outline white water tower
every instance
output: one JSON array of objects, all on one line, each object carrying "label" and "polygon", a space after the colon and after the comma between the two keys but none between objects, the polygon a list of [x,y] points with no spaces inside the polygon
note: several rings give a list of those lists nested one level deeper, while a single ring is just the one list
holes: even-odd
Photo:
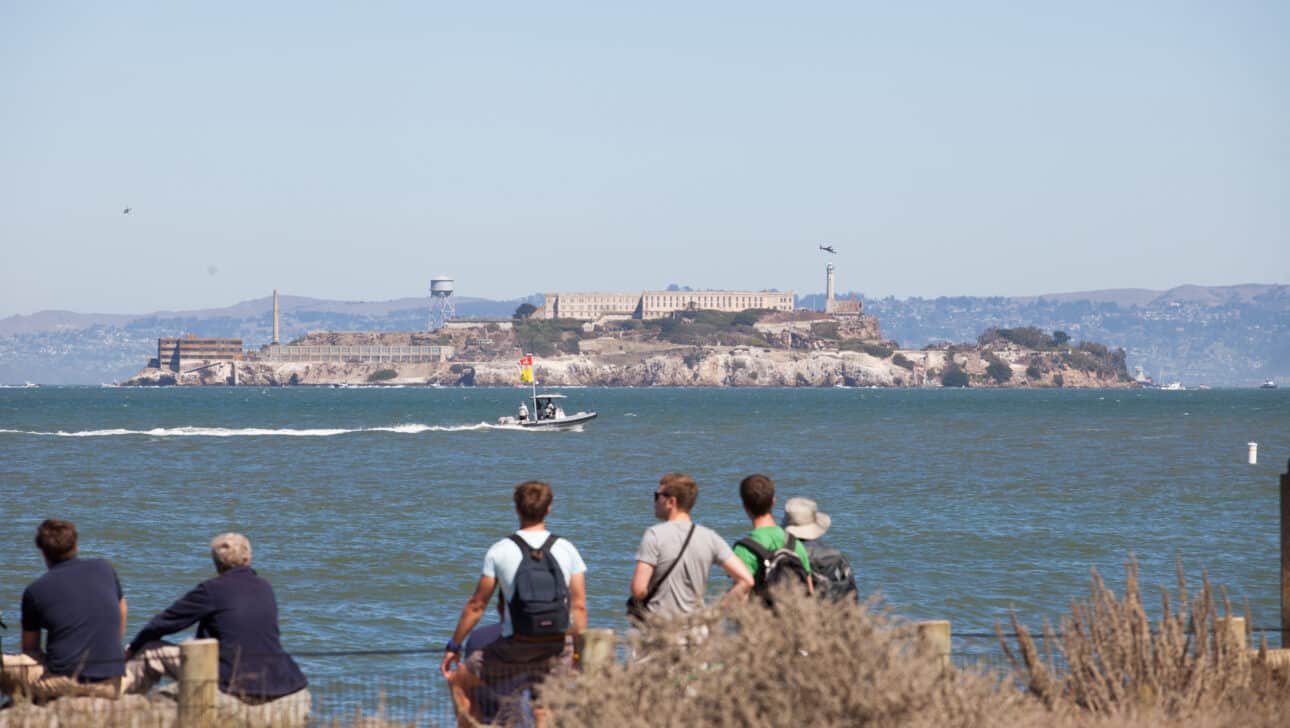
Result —
[{"label": "white water tower", "polygon": [[428,329],[434,331],[442,328],[445,323],[455,317],[455,305],[452,298],[454,287],[454,279],[446,276],[436,276],[431,279],[430,290],[430,311]]}]

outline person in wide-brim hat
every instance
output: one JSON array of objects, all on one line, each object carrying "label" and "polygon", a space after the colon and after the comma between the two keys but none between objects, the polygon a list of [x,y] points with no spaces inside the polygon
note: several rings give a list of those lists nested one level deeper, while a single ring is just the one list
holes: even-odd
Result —
[{"label": "person in wide-brim hat", "polygon": [[782,524],[785,531],[802,540],[811,541],[821,538],[831,525],[831,519],[829,515],[818,511],[816,501],[801,497],[792,497],[786,503],[784,509],[784,518]]}]

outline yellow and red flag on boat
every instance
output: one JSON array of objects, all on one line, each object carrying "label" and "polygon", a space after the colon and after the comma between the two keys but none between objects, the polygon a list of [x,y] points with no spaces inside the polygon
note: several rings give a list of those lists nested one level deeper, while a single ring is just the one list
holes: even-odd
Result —
[{"label": "yellow and red flag on boat", "polygon": [[518,361],[521,367],[520,378],[523,383],[533,383],[532,360],[532,356],[524,356]]}]

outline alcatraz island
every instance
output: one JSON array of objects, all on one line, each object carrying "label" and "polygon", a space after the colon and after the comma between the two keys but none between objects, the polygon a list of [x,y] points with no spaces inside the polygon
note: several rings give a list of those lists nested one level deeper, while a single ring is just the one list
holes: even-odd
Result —
[{"label": "alcatraz island", "polygon": [[[829,264],[823,310],[797,309],[793,292],[665,290],[630,293],[546,293],[541,306],[522,304],[509,319],[456,319],[442,313],[425,332],[311,332],[288,343],[279,343],[277,297],[275,290],[273,341],[257,350],[244,350],[241,339],[185,337],[159,339],[156,359],[122,385],[247,386],[342,385],[514,386],[518,381],[518,358],[532,354],[536,379],[546,386],[809,387],[1036,387],[1101,388],[1138,386],[1127,371],[1124,351],[1031,327],[986,329],[974,343],[932,345],[916,351],[882,338],[879,319],[864,312],[862,300],[834,296],[834,265]],[[432,291],[451,294],[451,278],[432,281]]]}]

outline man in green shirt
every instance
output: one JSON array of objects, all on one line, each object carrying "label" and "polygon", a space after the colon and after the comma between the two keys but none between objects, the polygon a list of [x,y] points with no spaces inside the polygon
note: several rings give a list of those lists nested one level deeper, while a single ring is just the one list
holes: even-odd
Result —
[{"label": "man in green shirt", "polygon": [[[743,479],[740,484],[740,495],[744,510],[750,519],[753,529],[748,535],[750,539],[771,553],[786,546],[789,536],[775,521],[772,513],[775,501],[774,483],[767,475],[753,474]],[[755,591],[764,595],[766,584],[765,563],[754,551],[741,543],[736,543],[733,552],[748,568],[755,578]],[[806,574],[805,587],[807,594],[813,593],[810,577],[810,562],[808,552],[802,543],[794,538],[794,549]]]}]

